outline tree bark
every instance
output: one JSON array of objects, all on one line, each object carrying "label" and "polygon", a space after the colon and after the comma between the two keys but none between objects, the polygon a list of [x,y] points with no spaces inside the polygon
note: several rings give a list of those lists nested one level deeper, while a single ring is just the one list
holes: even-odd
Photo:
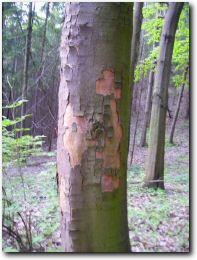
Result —
[{"label": "tree bark", "polygon": [[[149,125],[150,121],[151,112],[152,102],[152,94],[153,90],[154,78],[155,72],[154,74],[154,69],[157,63],[156,59],[154,62],[153,68],[152,66],[149,76],[148,91],[146,100],[145,111],[144,118],[142,126],[142,132],[141,136],[140,145],[141,147],[145,147],[147,145],[146,140],[147,129]],[[158,47],[158,42],[155,41],[153,45],[153,49],[157,47]],[[157,11],[155,18],[157,20],[159,15],[161,17],[159,13]],[[157,28],[158,30],[158,27]]]},{"label": "tree bark", "polygon": [[139,96],[138,104],[138,108],[137,113],[135,126],[134,130],[133,139],[131,153],[130,161],[129,165],[131,168],[132,164],[134,155],[135,146],[136,142],[136,138],[138,125],[140,113],[141,100],[143,87],[144,83],[144,77],[141,82],[141,86]]},{"label": "tree bark", "polygon": [[80,3],[66,3],[66,13],[62,31],[62,35],[60,51],[61,65],[59,96],[58,134],[57,147],[57,164],[58,170],[61,216],[61,232],[62,246],[66,252],[126,252],[130,251],[127,217],[127,197],[126,193],[127,160],[129,129],[130,83],[130,48],[132,29],[132,3]]},{"label": "tree bark", "polygon": [[186,98],[186,106],[184,118],[187,119],[189,119],[190,113],[190,90],[188,90]]},{"label": "tree bark", "polygon": [[35,127],[34,127],[37,120],[38,108],[38,93],[40,88],[42,84],[41,76],[43,68],[44,48],[45,50],[46,40],[46,35],[48,20],[50,7],[50,3],[48,2],[46,6],[46,13],[44,25],[43,29],[42,40],[40,56],[40,66],[38,72],[37,78],[39,78],[38,82],[35,89],[35,110],[33,114],[33,118],[34,124],[32,128],[34,129],[32,131],[34,135],[35,133]]},{"label": "tree bark", "polygon": [[148,88],[146,101],[145,110],[144,118],[142,126],[142,132],[141,136],[140,145],[141,147],[145,147],[147,145],[146,142],[146,138],[147,130],[149,123],[150,119],[151,103],[152,93],[154,81],[154,72],[152,69],[149,74],[149,77]]},{"label": "tree bark", "polygon": [[[143,18],[142,11],[144,2],[134,2],[134,8],[133,25],[132,43],[131,46],[131,90],[132,88],[131,97],[131,102],[132,102],[134,90],[134,73],[138,57],[139,53],[140,46],[140,42],[141,26]],[[132,107],[136,109],[136,105]],[[136,92],[136,96],[137,98],[137,94]],[[142,46],[141,51],[143,48]]]},{"label": "tree bark", "polygon": [[[150,187],[157,187],[164,188],[164,160],[165,138],[166,114],[167,107],[168,101],[168,88],[170,75],[171,61],[174,43],[174,40],[180,14],[184,3],[175,3],[171,2],[169,5],[169,9],[165,17],[165,21],[163,26],[160,44],[160,52],[156,71],[153,94],[153,99],[151,116],[150,127],[150,141],[146,165],[146,169],[145,186]],[[150,183],[151,180],[160,180],[160,182],[154,183]]]},{"label": "tree bark", "polygon": [[181,102],[183,94],[185,84],[186,76],[187,78],[188,67],[187,67],[184,74],[183,82],[180,89],[177,105],[173,119],[173,120],[170,132],[169,139],[169,143],[173,144],[173,140],[175,128],[179,113],[180,109]]},{"label": "tree bark", "polygon": [[[27,32],[26,41],[25,51],[24,62],[23,79],[22,95],[22,99],[27,99],[27,95],[28,79],[28,75],[29,61],[31,49],[32,28],[32,15],[33,17],[32,8],[32,2],[30,2],[29,5],[28,22]],[[25,115],[26,113],[26,103],[23,103],[21,107],[21,117]],[[25,120],[23,120],[21,124],[21,128],[25,128]],[[21,133],[22,134],[23,130]]]}]

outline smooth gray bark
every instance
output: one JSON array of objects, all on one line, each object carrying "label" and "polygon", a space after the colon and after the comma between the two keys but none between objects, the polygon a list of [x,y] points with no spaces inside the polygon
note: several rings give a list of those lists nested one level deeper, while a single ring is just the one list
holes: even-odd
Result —
[{"label": "smooth gray bark", "polygon": [[[180,14],[184,3],[174,3],[169,3],[169,8],[165,17],[165,21],[163,26],[160,44],[160,52],[158,61],[156,71],[153,94],[153,99],[151,116],[150,127],[150,142],[149,146],[145,172],[146,172],[145,182],[145,186],[152,187],[157,187],[164,188],[164,161],[165,141],[166,115],[168,100],[168,95],[167,97],[170,74],[171,61],[173,50],[175,35],[179,19]],[[160,182],[154,183],[150,183],[151,180],[160,180]]]},{"label": "smooth gray bark", "polygon": [[128,232],[126,183],[127,175],[127,162],[129,127],[130,93],[130,56],[132,28],[132,3],[84,3],[66,3],[66,11],[65,20],[63,25],[60,51],[61,65],[61,78],[59,92],[58,136],[57,145],[57,162],[60,198],[61,218],[61,232],[62,246],[66,252],[128,252],[130,249]]}]

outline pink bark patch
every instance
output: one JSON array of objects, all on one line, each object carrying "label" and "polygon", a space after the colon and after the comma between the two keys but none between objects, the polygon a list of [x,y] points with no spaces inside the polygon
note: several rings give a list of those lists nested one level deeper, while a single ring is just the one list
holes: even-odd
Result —
[{"label": "pink bark patch", "polygon": [[113,92],[113,81],[109,80],[101,79],[99,80],[97,80],[96,83],[96,93],[99,94],[100,94],[104,96],[111,95]]},{"label": "pink bark patch", "polygon": [[109,79],[114,80],[115,79],[114,72],[112,70],[108,69],[109,70],[104,70],[103,73],[103,78],[105,79]]},{"label": "pink bark patch", "polygon": [[114,93],[115,99],[120,99],[121,97],[121,89],[116,89]]},{"label": "pink bark patch", "polygon": [[96,81],[96,93],[105,96],[110,95],[114,93],[115,82],[113,81],[115,80],[114,76],[114,72],[110,70],[104,70],[102,73],[102,78]]},{"label": "pink bark patch", "polygon": [[96,152],[96,159],[103,159],[103,152]]},{"label": "pink bark patch", "polygon": [[102,176],[101,183],[102,192],[113,192],[114,190],[119,188],[120,186],[120,178],[116,176],[107,175],[103,175],[105,176]]}]

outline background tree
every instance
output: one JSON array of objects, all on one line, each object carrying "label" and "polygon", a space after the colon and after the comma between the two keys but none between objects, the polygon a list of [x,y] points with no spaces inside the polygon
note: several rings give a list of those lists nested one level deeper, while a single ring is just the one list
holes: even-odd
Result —
[{"label": "background tree", "polygon": [[[171,126],[169,136],[169,142],[173,144],[173,138],[176,124],[180,109],[183,94],[185,86],[185,85],[188,86],[188,76],[187,76],[189,69],[189,15],[189,5],[185,4],[183,8],[183,10],[180,17],[179,24],[175,39],[173,54],[172,60],[173,74],[172,80],[174,85],[176,89],[177,87],[179,91],[179,96],[177,102],[176,108],[174,114],[173,120]],[[189,104],[187,99],[186,113],[187,115]]]},{"label": "background tree", "polygon": [[[44,51],[46,43],[46,36],[47,26],[49,14],[50,3],[48,2],[46,5],[46,14],[43,29],[42,40],[40,56],[40,65],[38,69],[38,73],[37,78],[38,78],[36,87],[35,88],[35,108],[34,117],[33,121],[35,122],[34,126],[36,125],[38,108],[37,102],[38,100],[38,92],[41,88],[42,81],[41,79],[43,68]],[[34,129],[35,131],[35,126]]]},{"label": "background tree", "polygon": [[160,39],[163,23],[163,19],[165,15],[167,8],[166,4],[160,3],[147,3],[143,9],[144,22],[143,23],[142,28],[144,32],[144,38],[146,39],[147,51],[146,57],[142,63],[138,65],[135,73],[136,77],[136,81],[138,81],[143,77],[147,77],[148,70],[149,72],[147,89],[146,93],[146,97],[144,114],[141,132],[140,146],[143,147],[146,145],[146,138],[147,130],[149,125],[151,109],[152,101],[152,92],[154,80],[154,75],[156,63],[158,56],[158,51],[159,51],[158,47]]},{"label": "background tree", "polygon": [[126,190],[127,154],[129,127],[130,85],[130,51],[132,27],[132,4],[128,3],[71,3],[66,5],[66,14],[62,32],[61,49],[60,53],[61,59],[61,79],[59,93],[59,110],[57,160],[59,183],[61,215],[61,230],[62,246],[66,252],[126,252],[130,251],[127,222],[127,202]]},{"label": "background tree", "polygon": [[[154,87],[153,98],[150,127],[150,145],[148,150],[148,154],[146,168],[146,172],[145,185],[149,187],[151,186],[157,187],[164,188],[164,157],[165,135],[165,126],[168,95],[168,88],[170,75],[171,57],[172,59],[173,48],[176,30],[178,23],[180,14],[183,7],[183,3],[169,3],[169,9],[165,17],[165,21],[163,26],[160,44],[160,52],[157,66],[156,71]],[[151,182],[149,181],[159,181],[157,182]]]},{"label": "background tree", "polygon": [[177,105],[174,115],[173,120],[171,127],[169,138],[169,141],[172,145],[173,143],[173,138],[176,124],[178,117],[178,116],[180,109],[181,102],[184,89],[187,79],[187,75],[189,66],[187,66],[184,73],[183,78],[182,84],[179,91],[180,91],[179,94]]},{"label": "background tree", "polygon": [[[57,126],[57,96],[59,84],[59,57],[58,48],[61,29],[61,23],[63,15],[64,3],[50,3],[51,15],[48,10],[49,3],[37,3],[32,3],[32,18],[33,16],[31,43],[31,51],[29,52],[28,71],[28,86],[25,97],[28,101],[26,104],[26,113],[33,116],[26,118],[25,123],[27,128],[31,128],[31,134],[35,135],[45,135],[49,150],[54,144],[53,140],[56,138]],[[29,4],[25,3],[9,3],[3,3],[3,16],[4,18],[3,37],[3,101],[5,106],[21,99],[23,90],[23,83],[25,52],[25,48],[27,33],[29,10]],[[16,109],[10,110],[8,105],[3,111],[3,115],[11,119],[12,115],[15,114],[15,117],[20,116]],[[34,100],[37,92],[37,100]]]},{"label": "background tree", "polygon": [[[30,2],[29,5],[28,22],[27,32],[26,41],[25,51],[24,60],[23,80],[22,95],[22,100],[26,99],[27,97],[28,79],[28,71],[29,63],[31,48],[32,29],[33,14],[32,13],[32,2]],[[21,107],[21,117],[23,117],[26,113],[26,102],[24,102]],[[23,120],[21,126],[21,128],[25,128],[25,120]]]},{"label": "background tree", "polygon": [[[133,95],[134,87],[134,73],[138,57],[138,54],[140,47],[143,49],[143,46],[140,46],[140,41],[141,27],[142,22],[143,18],[142,14],[143,2],[135,2],[134,5],[133,27],[132,41],[131,46],[131,96]],[[132,148],[131,152],[130,163],[129,163],[131,166],[133,157],[135,144],[135,139],[137,128],[138,119],[137,121],[136,119],[136,126],[134,131],[134,135]],[[134,98],[131,98],[131,102],[132,104],[132,99]]]},{"label": "background tree", "polygon": [[135,2],[134,4],[134,8],[133,25],[133,30],[131,48],[131,86],[132,92],[133,94],[134,80],[134,73],[137,62],[139,49],[140,49],[140,42],[141,26],[143,18],[142,11],[143,6],[143,2]]}]

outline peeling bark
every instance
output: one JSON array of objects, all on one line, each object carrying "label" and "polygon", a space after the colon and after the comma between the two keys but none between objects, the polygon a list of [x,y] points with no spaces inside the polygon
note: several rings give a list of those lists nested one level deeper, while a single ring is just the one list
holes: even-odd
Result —
[{"label": "peeling bark", "polygon": [[65,19],[62,31],[62,38],[60,51],[61,63],[61,79],[59,91],[58,148],[57,161],[59,181],[61,216],[61,228],[62,246],[66,252],[125,252],[130,251],[127,222],[126,181],[128,142],[130,93],[129,84],[131,31],[132,27],[132,5],[124,3],[67,3]]}]

